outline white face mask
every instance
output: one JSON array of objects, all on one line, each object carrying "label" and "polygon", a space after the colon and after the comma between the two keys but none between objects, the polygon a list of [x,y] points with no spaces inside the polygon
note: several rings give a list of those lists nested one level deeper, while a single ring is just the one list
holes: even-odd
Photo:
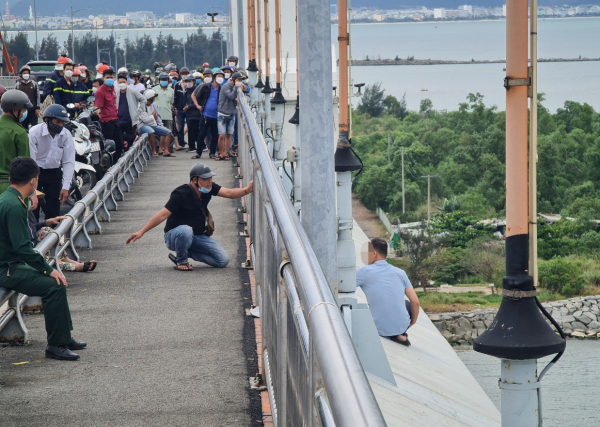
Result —
[{"label": "white face mask", "polygon": [[205,83],[210,83],[212,80],[212,78],[210,77],[205,77],[204,80]]},{"label": "white face mask", "polygon": [[222,77],[218,77],[217,76],[216,81],[218,84],[222,84],[224,82],[224,78]]},{"label": "white face mask", "polygon": [[98,88],[94,86],[93,88],[92,86],[92,92],[96,92]]},{"label": "white face mask", "polygon": [[235,62],[230,61],[228,64],[228,65],[233,66],[235,66]]},{"label": "white face mask", "polygon": [[71,77],[73,74],[73,70],[67,70],[65,71],[64,72],[65,76],[67,77]]},{"label": "white face mask", "polygon": [[225,73],[225,78],[229,79],[231,75],[230,73]]},{"label": "white face mask", "polygon": [[188,88],[190,88],[194,87],[194,83],[192,82],[188,82],[187,85]]},{"label": "white face mask", "polygon": [[29,74],[22,74],[22,78],[25,80],[29,80],[30,76]]},{"label": "white face mask", "polygon": [[127,83],[119,83],[118,86],[120,90],[125,90],[127,87]]}]

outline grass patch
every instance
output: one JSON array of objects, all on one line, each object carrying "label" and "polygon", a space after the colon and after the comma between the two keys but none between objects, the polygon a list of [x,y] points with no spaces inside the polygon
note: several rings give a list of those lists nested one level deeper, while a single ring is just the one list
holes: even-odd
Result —
[{"label": "grass patch", "polygon": [[[417,291],[420,303],[426,313],[432,313],[469,311],[477,309],[491,309],[498,308],[502,300],[502,295],[485,295],[480,292],[450,293],[438,292],[429,292]],[[538,297],[541,302],[556,301],[566,298],[559,294],[545,290],[538,290]]]}]

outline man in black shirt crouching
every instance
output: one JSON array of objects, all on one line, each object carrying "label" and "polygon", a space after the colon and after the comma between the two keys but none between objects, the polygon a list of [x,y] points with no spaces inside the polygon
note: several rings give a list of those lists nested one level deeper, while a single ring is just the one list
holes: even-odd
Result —
[{"label": "man in black shirt crouching", "polygon": [[227,266],[230,258],[221,245],[214,239],[206,234],[207,224],[208,204],[213,196],[235,199],[251,193],[253,189],[253,180],[244,188],[232,189],[224,188],[213,182],[214,174],[206,164],[198,163],[190,170],[190,182],[176,188],[164,208],[157,213],[137,232],[132,234],[127,240],[127,244],[137,241],[148,231],[167,220],[165,228],[165,242],[169,250],[175,251],[176,255],[169,254],[169,258],[177,265],[176,269],[182,271],[192,271],[193,269],[187,260],[191,258],[209,265],[222,268]]}]

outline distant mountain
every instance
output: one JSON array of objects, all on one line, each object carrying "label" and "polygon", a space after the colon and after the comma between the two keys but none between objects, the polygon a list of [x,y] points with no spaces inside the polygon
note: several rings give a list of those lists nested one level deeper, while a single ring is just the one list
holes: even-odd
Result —
[{"label": "distant mountain", "polygon": [[[176,13],[189,12],[199,14],[203,14],[210,10],[208,6],[227,8],[228,0],[209,0],[201,2],[197,0],[180,0],[176,1],[156,0],[144,0],[136,2],[129,2],[121,0],[103,0],[98,2],[83,2],[75,3],[73,8],[89,8],[83,13],[90,14],[123,14],[127,12],[144,10],[151,11],[161,16],[170,13]],[[506,0],[480,0],[473,2],[465,0],[353,0],[351,5],[354,9],[365,7],[373,9],[398,9],[422,6],[430,8],[437,7],[451,9],[463,4],[480,5],[487,7],[496,7],[504,5]],[[70,5],[63,1],[37,0],[37,15],[53,16],[60,15],[66,16],[70,15]],[[33,0],[9,0],[11,13],[18,16],[29,16],[29,7],[33,4]],[[593,0],[539,0],[539,6],[591,4],[598,2]],[[4,2],[0,0],[0,10],[4,11]],[[82,11],[77,15],[81,16]]]}]

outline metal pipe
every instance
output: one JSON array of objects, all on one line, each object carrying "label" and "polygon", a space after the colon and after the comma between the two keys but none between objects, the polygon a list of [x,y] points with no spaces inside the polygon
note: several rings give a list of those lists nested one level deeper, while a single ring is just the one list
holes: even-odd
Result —
[{"label": "metal pipe", "polygon": [[349,40],[348,25],[348,13],[346,0],[338,0],[338,36],[339,58],[339,126],[340,140],[343,136],[348,141],[349,127],[349,114],[348,116],[349,90],[348,61]]},{"label": "metal pipe", "polygon": [[238,48],[237,50],[239,62],[237,63],[242,67],[246,63],[246,59],[244,37],[244,27],[243,4],[243,0],[237,0],[236,8],[237,14],[237,39]]},{"label": "metal pipe", "polygon": [[530,9],[530,18],[531,22],[530,31],[530,42],[531,56],[530,60],[531,70],[530,124],[529,151],[530,155],[529,160],[529,261],[529,273],[533,280],[534,286],[538,285],[537,238],[537,131],[537,66],[538,62],[537,53],[537,0],[531,0]]},{"label": "metal pipe", "polygon": [[269,39],[269,30],[270,32],[269,23],[269,4],[268,0],[264,0],[264,27],[265,49],[265,79],[267,83],[270,78],[270,60]]},{"label": "metal pipe", "polygon": [[537,378],[537,362],[535,359],[531,360],[511,360],[501,359],[501,373],[499,384],[501,391],[501,411],[502,427],[528,426],[535,427],[539,427],[538,410],[538,393],[540,384]]},{"label": "metal pipe", "polygon": [[[264,176],[263,187],[271,204],[281,237],[298,281],[298,288],[314,349],[323,377],[323,381],[336,425],[357,427],[368,426],[385,426],[386,424],[357,355],[323,270],[319,265],[318,254],[313,249],[308,236],[296,215],[271,161],[264,141],[244,96],[239,93],[238,102],[243,118],[249,125],[243,129],[248,132],[252,141],[254,156],[254,168],[260,169]],[[329,25],[322,27],[329,32]],[[324,4],[326,11],[328,6]]]}]

